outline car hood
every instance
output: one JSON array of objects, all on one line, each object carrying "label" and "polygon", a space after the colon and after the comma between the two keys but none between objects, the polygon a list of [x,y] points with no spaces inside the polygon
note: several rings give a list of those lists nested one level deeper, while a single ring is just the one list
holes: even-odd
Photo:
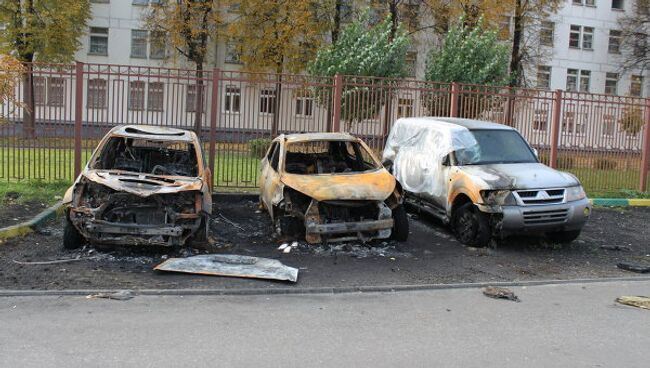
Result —
[{"label": "car hood", "polygon": [[485,189],[532,189],[575,186],[580,182],[571,174],[559,171],[540,163],[519,163],[517,164],[504,164],[472,165],[462,166],[458,168],[468,175],[484,183]]},{"label": "car hood", "polygon": [[393,191],[396,183],[395,178],[385,169],[383,168],[375,171],[362,173],[338,174],[303,175],[291,174],[283,174],[281,180],[285,185],[302,193],[318,201],[337,200],[375,200],[382,201],[389,197]]},{"label": "car hood", "polygon": [[130,193],[142,197],[147,197],[156,194],[160,194],[175,193],[185,191],[201,190],[203,183],[200,178],[184,177],[163,177],[144,174],[118,173],[100,170],[89,170],[81,175],[88,180],[100,184],[115,190]]}]

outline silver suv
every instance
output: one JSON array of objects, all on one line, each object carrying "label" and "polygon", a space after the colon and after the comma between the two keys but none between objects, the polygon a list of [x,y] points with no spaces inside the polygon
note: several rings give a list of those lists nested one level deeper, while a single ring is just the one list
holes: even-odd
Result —
[{"label": "silver suv", "polygon": [[504,125],[468,119],[423,117],[399,119],[392,128],[383,155],[384,164],[391,170],[405,191],[407,202],[439,218],[452,227],[458,239],[465,244],[475,246],[486,246],[492,236],[503,237],[512,233],[533,232],[544,233],[553,241],[568,243],[577,238],[591,211],[591,206],[578,179],[571,174],[555,170],[541,163],[536,153],[516,130]]}]

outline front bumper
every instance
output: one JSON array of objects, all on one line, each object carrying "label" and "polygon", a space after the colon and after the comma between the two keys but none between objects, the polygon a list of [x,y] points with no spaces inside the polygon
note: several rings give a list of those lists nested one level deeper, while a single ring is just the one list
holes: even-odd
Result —
[{"label": "front bumper", "polygon": [[503,233],[531,232],[540,231],[563,231],[578,230],[582,228],[591,214],[591,205],[586,197],[585,198],[581,200],[559,204],[547,205],[511,206],[488,206],[480,204],[477,207],[483,212],[490,213],[502,218],[496,221],[495,228]]}]

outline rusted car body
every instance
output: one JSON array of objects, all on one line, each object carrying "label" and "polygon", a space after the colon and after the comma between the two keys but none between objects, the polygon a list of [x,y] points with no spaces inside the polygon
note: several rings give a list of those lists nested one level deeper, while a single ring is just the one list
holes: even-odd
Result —
[{"label": "rusted car body", "polygon": [[339,133],[283,134],[273,140],[261,164],[260,203],[269,213],[278,232],[287,235],[294,235],[304,232],[306,241],[312,243],[342,241],[359,239],[363,241],[393,237],[397,240],[405,240],[408,235],[408,223],[402,204],[402,191],[395,179],[378,161],[363,141],[348,134]]},{"label": "rusted car body", "polygon": [[577,238],[591,211],[591,206],[578,179],[570,173],[560,172],[541,163],[536,153],[516,130],[509,126],[476,120],[455,118],[422,117],[400,119],[393,125],[383,153],[384,164],[388,166],[406,191],[407,202],[438,217],[444,222],[450,224],[459,240],[466,244],[484,246],[494,236],[501,237],[517,233],[544,233],[554,241],[569,242]]},{"label": "rusted car body", "polygon": [[83,171],[65,195],[67,225],[64,234],[64,247],[73,248],[80,246],[84,240],[101,244],[178,246],[185,244],[188,240],[203,241],[207,240],[208,223],[212,208],[210,170],[206,167],[199,140],[195,133],[186,130],[140,125],[116,126],[101,140]]}]

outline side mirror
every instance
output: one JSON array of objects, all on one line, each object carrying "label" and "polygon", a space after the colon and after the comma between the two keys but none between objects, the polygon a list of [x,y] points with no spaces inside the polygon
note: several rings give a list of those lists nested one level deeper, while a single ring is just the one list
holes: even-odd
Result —
[{"label": "side mirror", "polygon": [[444,156],[442,160],[442,165],[445,166],[451,166],[450,159],[450,155],[448,154]]}]

